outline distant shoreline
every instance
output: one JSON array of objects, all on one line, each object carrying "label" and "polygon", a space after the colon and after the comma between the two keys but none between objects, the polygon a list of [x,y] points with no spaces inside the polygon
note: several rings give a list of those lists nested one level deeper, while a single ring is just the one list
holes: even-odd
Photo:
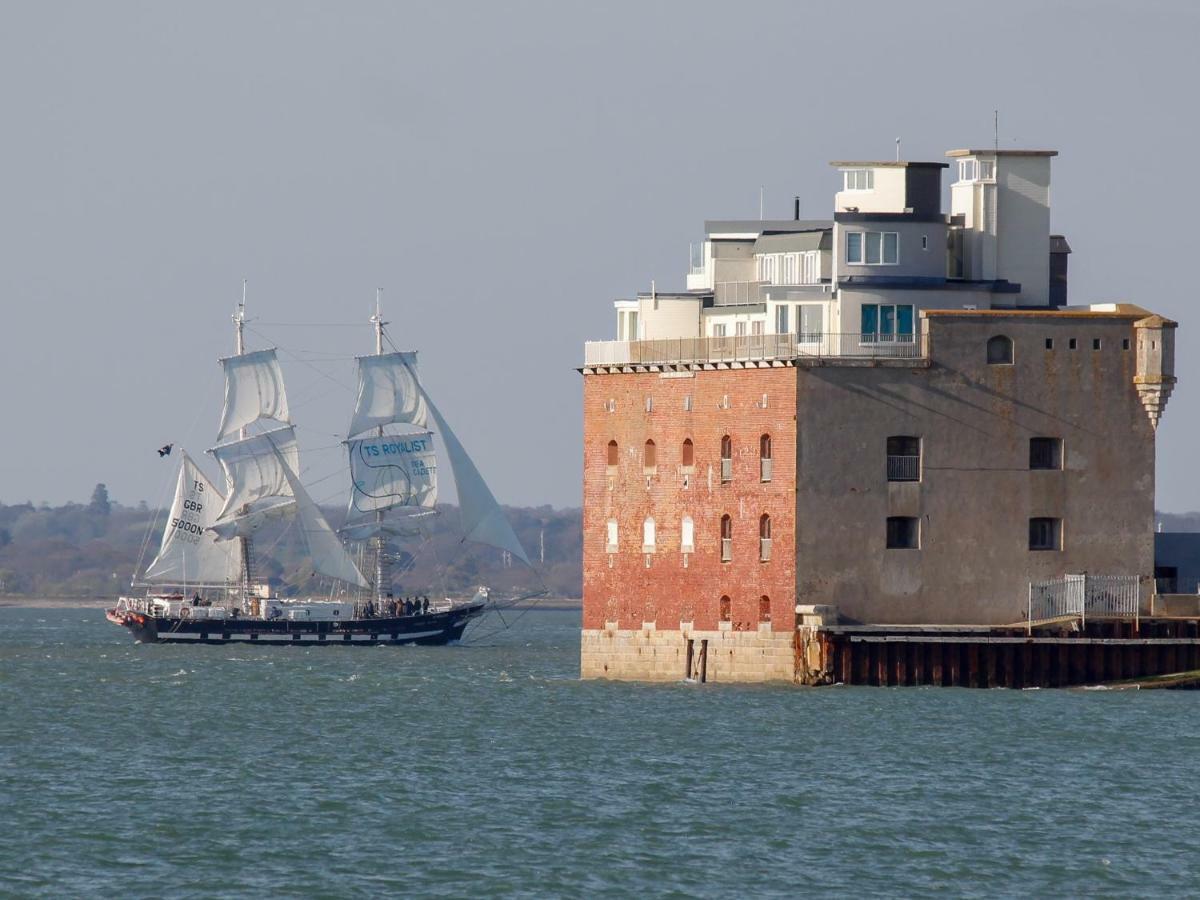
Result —
[{"label": "distant shoreline", "polygon": [[[103,609],[114,606],[117,598],[47,598],[12,596],[0,597],[0,609]],[[583,602],[577,598],[541,598],[519,601],[505,608],[537,608],[551,610],[579,610]]]}]

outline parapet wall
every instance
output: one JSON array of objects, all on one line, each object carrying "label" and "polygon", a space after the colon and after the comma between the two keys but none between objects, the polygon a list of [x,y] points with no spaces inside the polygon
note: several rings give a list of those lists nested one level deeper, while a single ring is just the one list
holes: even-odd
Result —
[{"label": "parapet wall", "polygon": [[749,632],[723,628],[713,631],[693,630],[690,623],[680,623],[680,629],[661,630],[647,622],[639,630],[619,629],[616,622],[608,622],[603,629],[583,629],[581,639],[581,678],[651,681],[681,681],[686,678],[721,683],[779,681],[793,682],[795,678],[794,633],[771,631],[769,624]]}]

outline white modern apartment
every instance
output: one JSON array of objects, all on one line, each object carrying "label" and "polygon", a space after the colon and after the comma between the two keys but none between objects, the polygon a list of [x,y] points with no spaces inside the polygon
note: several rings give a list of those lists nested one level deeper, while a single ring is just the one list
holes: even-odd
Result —
[{"label": "white modern apartment", "polygon": [[[693,244],[685,291],[651,291],[615,301],[618,340],[588,343],[586,365],[818,356],[921,356],[920,313],[924,309],[1057,308],[1066,304],[1066,240],[1050,234],[1050,164],[1056,150],[952,150],[946,154],[951,162],[834,161],[841,183],[830,220],[719,220],[706,222],[704,241]],[[949,214],[942,210],[942,188],[947,168],[951,179]]]}]

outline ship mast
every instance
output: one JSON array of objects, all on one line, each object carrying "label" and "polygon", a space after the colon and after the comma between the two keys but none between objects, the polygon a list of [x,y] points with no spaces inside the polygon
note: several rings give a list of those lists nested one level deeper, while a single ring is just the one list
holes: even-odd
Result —
[{"label": "ship mast", "polygon": [[[375,597],[377,608],[381,605],[385,596],[385,583],[390,586],[390,570],[387,559],[386,538],[382,528],[383,510],[376,510],[375,515],[377,530],[375,538]],[[376,303],[376,310],[369,320],[375,328],[375,353],[378,357],[383,354],[384,330],[386,323],[383,318],[381,306],[382,288],[377,288]],[[384,426],[378,426],[377,435],[382,437],[384,433]]]},{"label": "ship mast", "polygon": [[[242,564],[241,569],[241,588],[243,609],[247,612],[251,599],[252,575],[251,569],[252,557],[251,538],[247,535],[241,535],[239,540]],[[244,354],[244,331],[247,282],[244,278],[242,296],[236,311],[232,316],[235,328],[235,349],[236,355],[240,356]],[[244,439],[247,435],[246,427],[242,426],[239,430],[239,439]],[[248,506],[243,506],[241,512],[244,514],[248,512]]]}]

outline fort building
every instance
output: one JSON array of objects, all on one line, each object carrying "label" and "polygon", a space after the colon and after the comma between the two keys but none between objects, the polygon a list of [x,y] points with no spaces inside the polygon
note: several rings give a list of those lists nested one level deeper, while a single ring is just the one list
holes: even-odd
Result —
[{"label": "fort building", "polygon": [[[1199,610],[1184,609],[1182,623],[1153,623],[1155,431],[1174,383],[1174,323],[1130,303],[1067,305],[1067,240],[1049,232],[1050,151],[954,150],[945,162],[835,162],[841,181],[830,220],[708,221],[680,292],[651,291],[615,301],[617,340],[588,342],[583,366],[584,444],[582,676],[656,680],[935,683],[1067,683],[1099,669],[1144,669],[1131,650],[1085,649],[1143,646],[1152,627],[1194,655],[1200,650]],[[942,183],[950,176],[950,212],[943,209]]]}]

